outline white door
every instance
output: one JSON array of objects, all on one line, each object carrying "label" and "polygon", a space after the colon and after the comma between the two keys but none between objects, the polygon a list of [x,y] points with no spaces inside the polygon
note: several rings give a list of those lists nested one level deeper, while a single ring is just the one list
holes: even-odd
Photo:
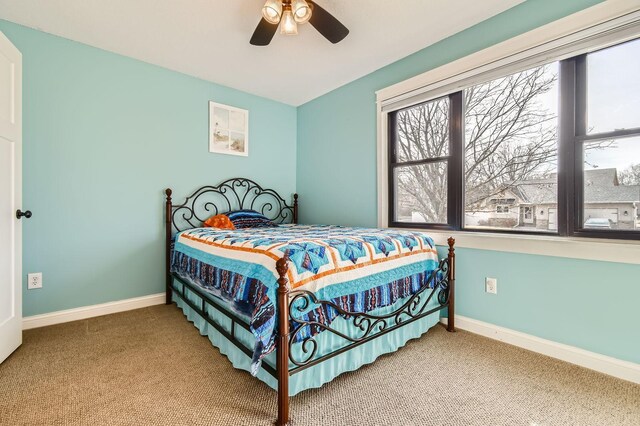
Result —
[{"label": "white door", "polygon": [[549,230],[557,230],[557,210],[554,208],[549,208],[548,213],[549,214],[548,227]]},{"label": "white door", "polygon": [[16,218],[16,211],[21,208],[22,186],[22,142],[22,58],[20,53],[0,31],[0,362],[4,361],[22,342],[22,248],[21,221]]}]

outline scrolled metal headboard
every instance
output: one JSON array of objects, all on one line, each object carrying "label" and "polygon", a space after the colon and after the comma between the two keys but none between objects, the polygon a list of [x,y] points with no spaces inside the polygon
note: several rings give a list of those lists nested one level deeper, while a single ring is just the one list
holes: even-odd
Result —
[{"label": "scrolled metal headboard", "polygon": [[167,197],[166,204],[166,219],[168,232],[177,232],[201,226],[204,221],[211,216],[236,210],[249,209],[257,211],[276,223],[297,223],[298,194],[294,194],[292,205],[288,204],[284,198],[274,190],[262,187],[252,180],[245,178],[232,178],[214,186],[204,186],[199,188],[185,199],[183,203],[178,205],[172,205],[172,190],[168,188],[165,192]]}]

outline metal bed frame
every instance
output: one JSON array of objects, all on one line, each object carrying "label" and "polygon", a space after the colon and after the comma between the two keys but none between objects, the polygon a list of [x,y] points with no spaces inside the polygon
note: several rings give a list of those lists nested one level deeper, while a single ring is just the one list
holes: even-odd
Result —
[{"label": "metal bed frame", "polygon": [[[277,278],[277,311],[276,368],[263,362],[261,367],[278,381],[278,414],[276,425],[283,426],[289,425],[289,398],[288,391],[289,377],[300,372],[438,311],[448,308],[448,331],[455,332],[454,313],[455,260],[454,238],[448,238],[448,255],[440,261],[437,269],[433,271],[420,290],[408,298],[400,307],[389,313],[381,315],[347,311],[330,301],[318,299],[314,293],[304,290],[290,291],[287,276],[289,259],[287,253],[276,262]],[[277,223],[298,223],[298,194],[293,194],[293,205],[289,205],[276,191],[263,188],[253,181],[245,178],[233,178],[214,186],[203,186],[187,197],[183,203],[178,205],[172,205],[172,189],[166,189],[165,214],[166,242],[166,304],[172,304],[172,294],[176,295],[240,350],[250,358],[253,356],[253,348],[249,348],[239,341],[236,335],[236,326],[250,330],[247,320],[207,295],[199,288],[171,270],[171,256],[174,232],[200,227],[203,221],[212,215],[239,209],[252,209],[260,212]],[[326,306],[332,308],[353,327],[354,333],[345,334],[323,323],[303,319],[299,316],[311,306]],[[318,344],[314,335],[303,338],[299,335],[307,327],[311,327],[340,336],[347,342],[343,347],[318,357]],[[229,332],[207,314],[206,304],[211,306],[231,320],[231,327]],[[201,303],[197,305],[188,299],[184,293],[187,288],[201,298]],[[302,358],[297,358],[291,349],[294,342],[301,345]],[[433,297],[437,297],[440,306],[426,309]]]}]

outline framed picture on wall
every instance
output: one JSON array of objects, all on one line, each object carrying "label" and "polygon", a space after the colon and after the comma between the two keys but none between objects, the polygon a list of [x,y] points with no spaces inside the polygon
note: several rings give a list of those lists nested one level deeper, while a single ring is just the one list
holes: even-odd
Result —
[{"label": "framed picture on wall", "polygon": [[209,152],[243,156],[248,156],[248,119],[249,111],[231,106],[217,103],[209,101]]}]

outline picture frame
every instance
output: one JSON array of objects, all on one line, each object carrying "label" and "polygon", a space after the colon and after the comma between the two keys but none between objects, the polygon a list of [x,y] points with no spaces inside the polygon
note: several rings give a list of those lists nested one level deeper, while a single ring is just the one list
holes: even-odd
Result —
[{"label": "picture frame", "polygon": [[249,111],[247,110],[211,101],[209,103],[209,152],[223,154],[241,156],[248,156],[248,129]]}]

